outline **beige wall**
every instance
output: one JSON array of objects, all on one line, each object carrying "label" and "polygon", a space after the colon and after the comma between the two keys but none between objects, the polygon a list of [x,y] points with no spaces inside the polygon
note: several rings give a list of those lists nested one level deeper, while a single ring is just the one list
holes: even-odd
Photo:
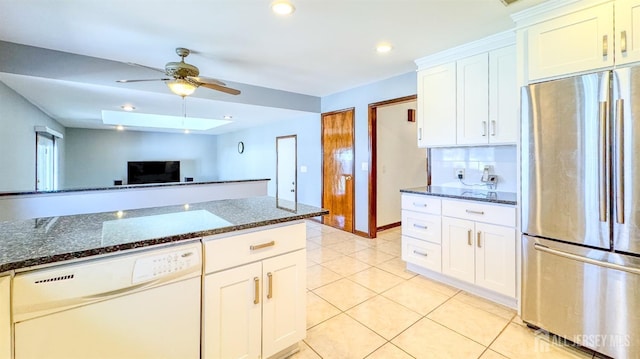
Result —
[{"label": "beige wall", "polygon": [[409,102],[379,107],[377,111],[377,226],[379,227],[401,221],[401,198],[399,190],[403,188],[417,187],[426,185],[427,178],[426,165],[426,149],[417,148],[416,130],[416,122],[407,122],[407,115],[408,109],[416,109],[416,101]]}]

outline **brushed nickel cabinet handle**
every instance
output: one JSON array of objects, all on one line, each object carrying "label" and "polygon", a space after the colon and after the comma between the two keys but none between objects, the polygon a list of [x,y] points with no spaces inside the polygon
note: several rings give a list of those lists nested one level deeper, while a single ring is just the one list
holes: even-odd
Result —
[{"label": "brushed nickel cabinet handle", "polygon": [[483,138],[485,136],[487,136],[487,121],[482,121],[483,132],[482,134]]},{"label": "brushed nickel cabinet handle", "polygon": [[478,248],[482,248],[481,241],[481,233],[479,230],[477,233],[477,246]]},{"label": "brushed nickel cabinet handle", "polygon": [[268,247],[273,246],[275,245],[275,241],[271,241],[269,242],[256,245],[252,245],[250,246],[250,250],[256,250]]},{"label": "brushed nickel cabinet handle", "polygon": [[412,202],[413,206],[418,207],[427,207],[427,204],[425,203],[421,203],[413,202],[413,204]]},{"label": "brushed nickel cabinet handle", "polygon": [[627,40],[626,29],[625,31],[621,31],[621,51],[622,53],[626,53],[627,51]]},{"label": "brushed nickel cabinet handle", "polygon": [[270,272],[267,273],[268,281],[268,289],[267,298],[270,299],[273,297],[273,274]]},{"label": "brushed nickel cabinet handle", "polygon": [[605,35],[603,37],[603,57],[609,56],[608,55],[608,37],[609,36]]},{"label": "brushed nickel cabinet handle", "polygon": [[472,238],[472,230],[468,230],[468,245],[471,246],[473,245]]},{"label": "brushed nickel cabinet handle", "polygon": [[413,250],[413,253],[419,255],[426,257],[429,255],[425,252],[421,252],[416,250]]},{"label": "brushed nickel cabinet handle", "polygon": [[428,228],[428,226],[427,226],[416,224],[414,222],[413,227],[425,230],[429,229]]},{"label": "brushed nickel cabinet handle", "polygon": [[259,304],[260,300],[259,298],[260,294],[260,287],[259,289],[260,284],[259,283],[260,281],[258,277],[254,277],[254,299],[253,303],[255,304]]},{"label": "brushed nickel cabinet handle", "polygon": [[418,140],[421,141],[422,139],[422,128],[419,128],[418,131]]},{"label": "brushed nickel cabinet handle", "polygon": [[494,120],[492,120],[491,123],[491,136],[496,136],[496,126],[497,122]]},{"label": "brushed nickel cabinet handle", "polygon": [[467,209],[466,212],[466,213],[473,214],[484,215],[484,212],[483,211],[479,211],[471,210]]}]

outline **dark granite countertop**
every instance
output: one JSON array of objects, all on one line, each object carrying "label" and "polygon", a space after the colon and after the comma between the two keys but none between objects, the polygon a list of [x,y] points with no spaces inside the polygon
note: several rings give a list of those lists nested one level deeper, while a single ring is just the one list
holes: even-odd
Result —
[{"label": "dark granite countertop", "polygon": [[252,198],[220,200],[181,206],[171,206],[122,211],[26,220],[0,222],[0,272],[120,251],[252,228],[326,215],[329,211],[319,208],[301,204],[297,204],[297,213],[276,208],[276,199],[272,197],[254,197]]},{"label": "dark granite countertop", "polygon": [[211,184],[236,183],[243,182],[270,181],[269,177],[264,179],[255,179],[233,180],[205,181],[207,182],[179,182],[159,183],[147,184],[127,185],[80,188],[70,188],[47,191],[29,191],[7,192],[0,192],[0,196],[30,195],[37,194],[67,193],[72,192],[98,191],[111,190],[137,189],[142,188],[164,187],[177,186],[202,185]]},{"label": "dark granite countertop", "polygon": [[400,192],[407,193],[417,194],[460,199],[495,203],[513,205],[517,205],[517,194],[512,192],[503,192],[483,190],[475,190],[451,187],[427,186],[413,188],[401,189]]}]

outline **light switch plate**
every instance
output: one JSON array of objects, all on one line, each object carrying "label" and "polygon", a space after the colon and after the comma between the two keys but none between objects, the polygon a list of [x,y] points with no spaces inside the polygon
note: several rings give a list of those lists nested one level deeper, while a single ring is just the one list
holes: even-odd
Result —
[{"label": "light switch plate", "polygon": [[307,166],[302,165],[301,167],[300,165],[300,172],[302,173],[306,173],[307,171]]},{"label": "light switch plate", "polygon": [[369,169],[368,162],[362,162],[361,165],[361,170],[364,171],[368,171]]}]

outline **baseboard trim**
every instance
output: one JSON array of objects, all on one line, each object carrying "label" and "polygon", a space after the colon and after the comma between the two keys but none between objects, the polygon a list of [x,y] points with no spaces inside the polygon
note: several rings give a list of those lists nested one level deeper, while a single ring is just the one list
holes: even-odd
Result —
[{"label": "baseboard trim", "polygon": [[397,222],[393,223],[379,227],[377,227],[377,230],[378,232],[393,228],[402,226],[401,225],[401,222]]},{"label": "baseboard trim", "polygon": [[359,236],[362,237],[367,238],[371,238],[368,233],[361,231],[357,230],[354,230],[354,234]]}]

